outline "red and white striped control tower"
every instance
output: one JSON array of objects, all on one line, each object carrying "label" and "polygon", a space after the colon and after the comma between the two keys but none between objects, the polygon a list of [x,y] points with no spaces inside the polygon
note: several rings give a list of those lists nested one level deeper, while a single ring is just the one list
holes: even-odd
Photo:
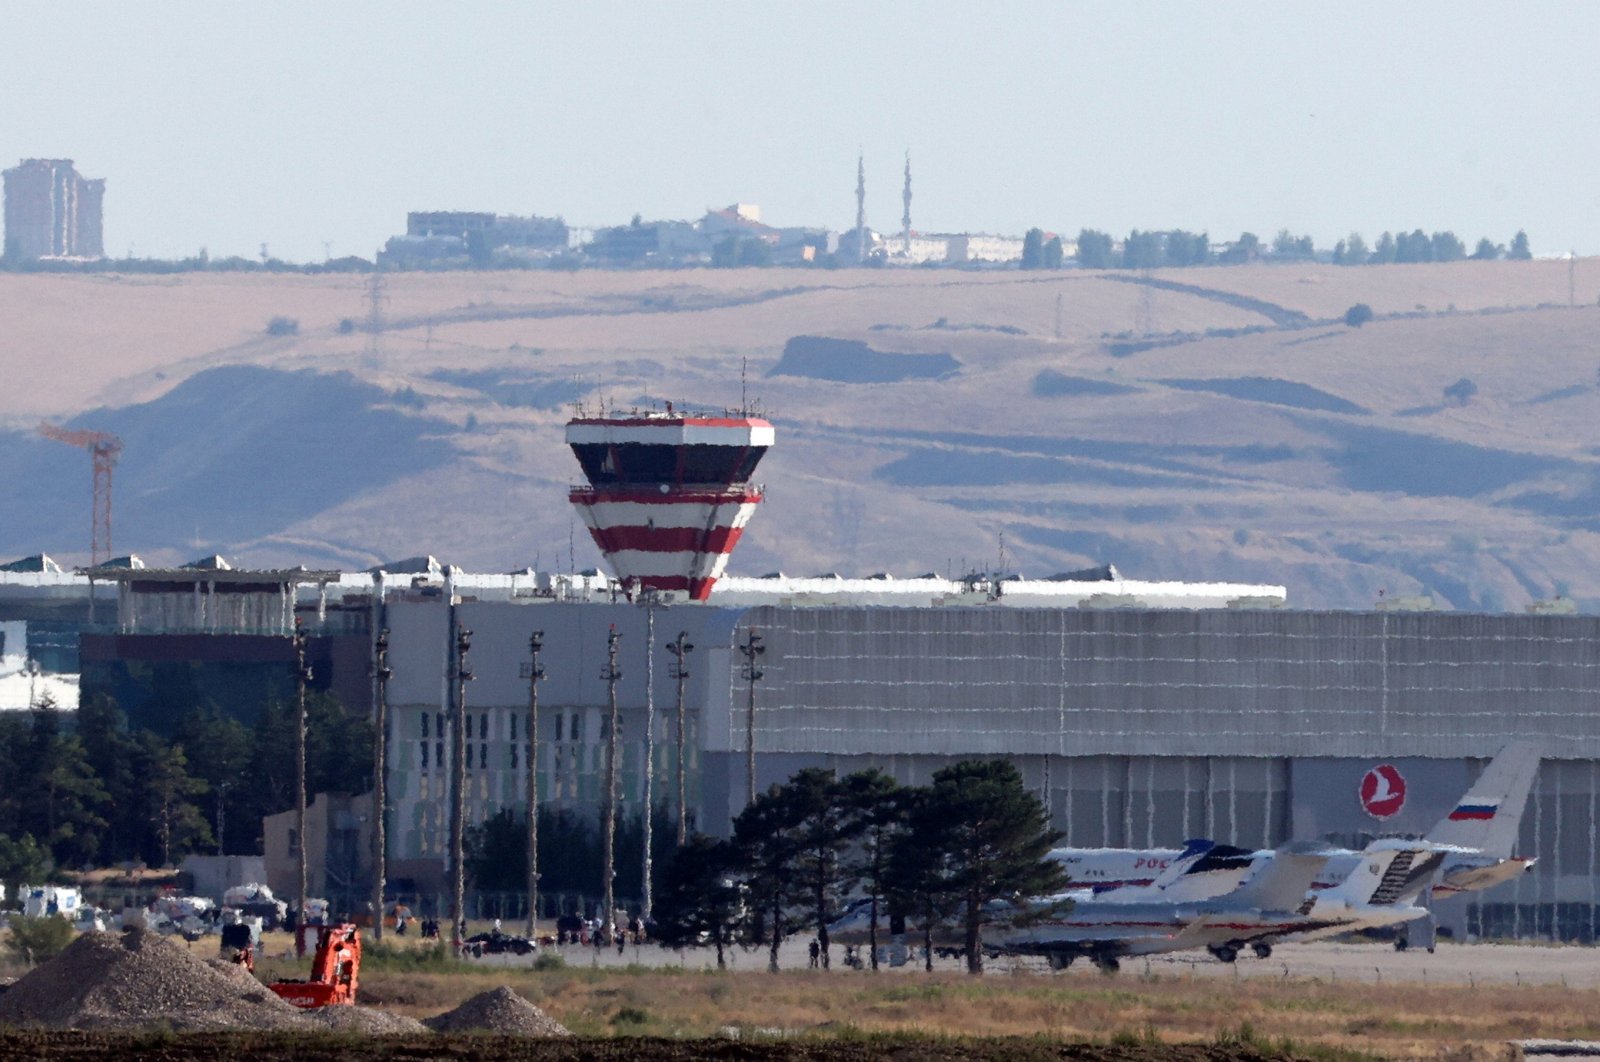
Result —
[{"label": "red and white striped control tower", "polygon": [[628,594],[638,589],[686,592],[693,600],[706,600],[764,492],[749,479],[776,435],[769,421],[739,414],[717,416],[674,412],[669,404],[666,413],[642,412],[596,417],[579,416],[568,423],[565,435],[587,478],[588,486],[572,488],[569,496]]}]

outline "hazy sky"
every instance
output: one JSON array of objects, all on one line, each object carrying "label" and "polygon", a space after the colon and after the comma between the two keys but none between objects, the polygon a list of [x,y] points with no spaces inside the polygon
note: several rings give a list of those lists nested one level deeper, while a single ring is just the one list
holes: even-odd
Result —
[{"label": "hazy sky", "polygon": [[736,200],[758,203],[772,224],[853,225],[856,153],[867,154],[869,224],[898,229],[903,152],[912,152],[915,227],[931,231],[1206,229],[1217,239],[1289,228],[1328,245],[1351,230],[1451,229],[1468,242],[1528,230],[1536,253],[1600,253],[1600,106],[1592,89],[1600,3],[1272,2],[1195,3],[939,2],[663,3],[291,2],[5,0],[0,6],[0,166],[25,156],[73,157],[86,176],[107,178],[105,245],[113,255],[256,254],[261,243],[290,260],[372,253],[417,208],[560,215],[578,226],[616,223],[632,216],[687,218]]}]

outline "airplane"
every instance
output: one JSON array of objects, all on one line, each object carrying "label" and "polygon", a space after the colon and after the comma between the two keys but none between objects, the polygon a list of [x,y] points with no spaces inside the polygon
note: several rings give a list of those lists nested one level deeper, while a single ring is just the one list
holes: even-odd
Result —
[{"label": "airplane", "polygon": [[[1486,889],[1513,879],[1530,870],[1536,860],[1515,855],[1520,823],[1541,757],[1537,746],[1519,742],[1506,746],[1495,756],[1459,803],[1423,837],[1446,852],[1434,880],[1418,884],[1411,896],[1427,893],[1443,896]],[[1151,889],[1159,873],[1183,853],[1177,849],[1086,849],[1060,848],[1049,854],[1066,869],[1070,888],[1092,890],[1097,897],[1109,900],[1152,899]],[[1203,871],[1191,875],[1184,883],[1190,894],[1202,899],[1207,889],[1220,896],[1238,885],[1238,864],[1218,864],[1209,876]],[[1322,892],[1343,880],[1361,860],[1361,852],[1334,851],[1312,888]],[[1271,849],[1250,853],[1251,860],[1271,859]],[[1380,774],[1380,786],[1388,783]]]},{"label": "airplane", "polygon": [[1448,851],[1426,842],[1386,839],[1368,845],[1344,880],[1313,896],[1310,887],[1336,853],[1315,844],[1296,843],[1274,851],[1242,884],[1221,896],[1192,901],[1079,899],[1060,912],[1061,896],[1034,900],[1013,926],[993,929],[985,946],[997,953],[1043,955],[1056,970],[1084,956],[1108,973],[1116,970],[1122,957],[1204,948],[1221,961],[1232,963],[1247,945],[1263,958],[1271,953],[1272,941],[1288,936],[1328,935],[1403,922],[1425,915],[1425,909],[1403,898],[1414,880],[1434,874]]},{"label": "airplane", "polygon": [[[1055,970],[1085,956],[1110,973],[1124,956],[1204,948],[1223,962],[1233,962],[1247,945],[1261,957],[1271,955],[1273,941],[1287,935],[1332,934],[1408,921],[1427,912],[1402,897],[1417,878],[1432,875],[1448,849],[1417,841],[1379,840],[1363,852],[1342,881],[1322,893],[1310,895],[1311,884],[1337,852],[1314,842],[1293,844],[1273,852],[1270,859],[1253,859],[1256,854],[1198,839],[1190,842],[1136,898],[1109,898],[1078,889],[1015,903],[993,903],[985,948],[995,954],[1044,955]],[[859,900],[828,928],[830,939],[845,944],[866,942],[869,902]],[[1185,892],[1185,879],[1236,873],[1240,865],[1252,872],[1225,894],[1197,897]],[[952,951],[960,943],[950,926],[936,927],[935,942]],[[888,920],[888,937],[919,930],[897,914]]]}]

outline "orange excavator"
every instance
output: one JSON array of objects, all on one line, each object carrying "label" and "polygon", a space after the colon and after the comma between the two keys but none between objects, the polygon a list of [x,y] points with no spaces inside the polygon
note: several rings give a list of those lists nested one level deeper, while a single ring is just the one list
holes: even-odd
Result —
[{"label": "orange excavator", "polygon": [[311,975],[307,980],[281,980],[267,984],[268,988],[289,1003],[302,1009],[314,1009],[332,1005],[354,1005],[358,987],[361,947],[358,926],[348,923],[319,927]]}]

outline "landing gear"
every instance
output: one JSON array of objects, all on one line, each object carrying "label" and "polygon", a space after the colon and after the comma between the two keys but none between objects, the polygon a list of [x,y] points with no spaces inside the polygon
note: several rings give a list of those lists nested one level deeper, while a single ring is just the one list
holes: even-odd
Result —
[{"label": "landing gear", "polygon": [[1257,957],[1261,959],[1267,959],[1272,955],[1273,949],[1271,943],[1266,941],[1259,941],[1252,944],[1252,949]]},{"label": "landing gear", "polygon": [[1098,969],[1103,973],[1108,974],[1114,974],[1120,970],[1120,961],[1115,955],[1096,955],[1093,960]]},{"label": "landing gear", "polygon": [[1212,954],[1221,962],[1230,964],[1236,961],[1238,954],[1238,946],[1233,943],[1214,946],[1210,949]]},{"label": "landing gear", "polygon": [[1394,948],[1397,952],[1403,952],[1407,950],[1409,946],[1409,941],[1402,931],[1402,934],[1396,937],[1393,944]]},{"label": "landing gear", "polygon": [[1056,971],[1066,970],[1072,963],[1074,956],[1070,954],[1055,952],[1047,954],[1047,961],[1051,970]]}]

